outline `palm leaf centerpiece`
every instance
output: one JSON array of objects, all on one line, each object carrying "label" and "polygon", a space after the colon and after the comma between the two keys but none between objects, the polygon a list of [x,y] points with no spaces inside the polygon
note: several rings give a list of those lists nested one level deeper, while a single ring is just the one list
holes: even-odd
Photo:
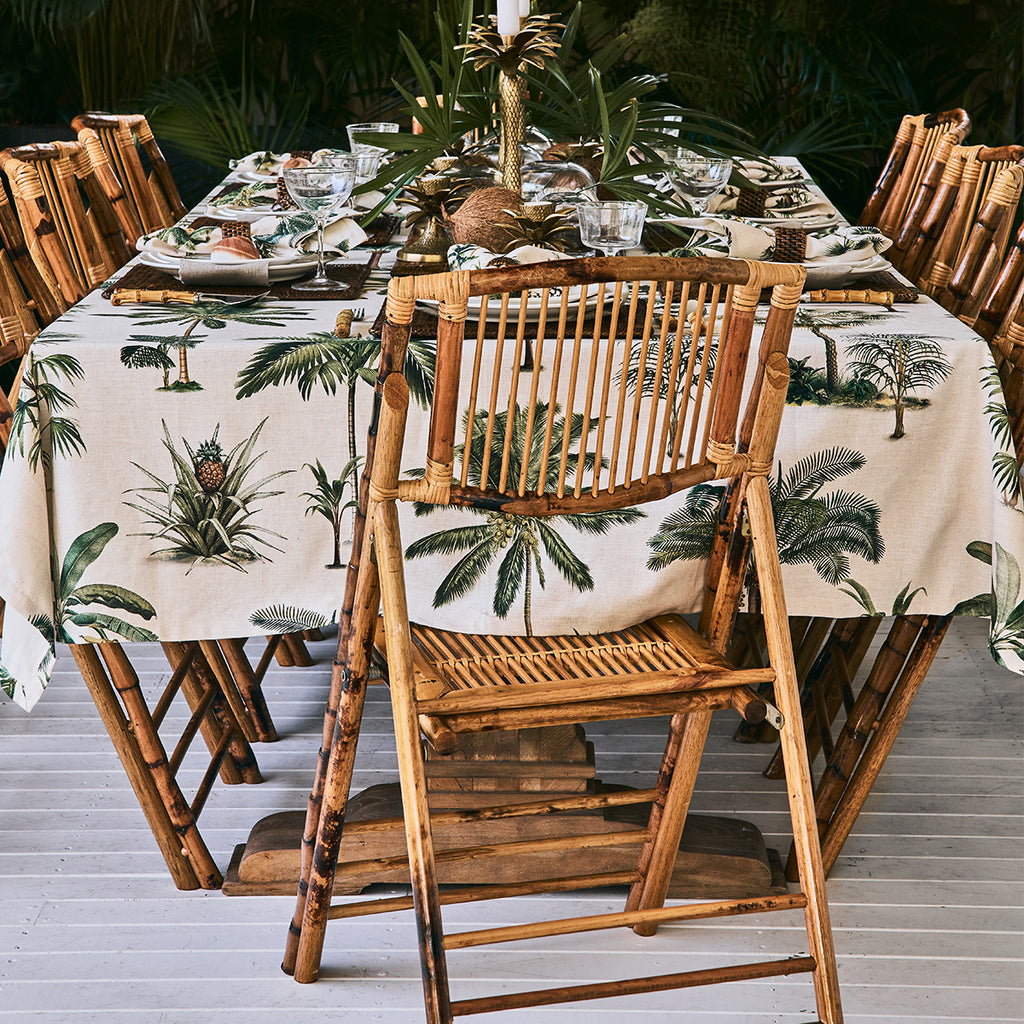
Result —
[{"label": "palm leaf centerpiece", "polygon": [[182,438],[185,454],[177,451],[164,421],[164,445],[171,457],[174,473],[174,480],[167,481],[137,463],[132,463],[152,481],[152,486],[134,489],[139,501],[124,503],[144,514],[146,524],[154,527],[140,534],[169,544],[154,551],[152,556],[170,556],[191,562],[190,569],[200,562],[217,562],[244,571],[242,563],[268,557],[259,549],[283,550],[268,540],[271,536],[283,539],[282,535],[256,524],[253,519],[262,508],[257,503],[284,492],[264,489],[270,481],[292,471],[282,470],[250,483],[251,472],[267,452],[253,453],[264,422],[264,418],[246,441],[237,444],[226,456],[218,440],[219,424],[210,439],[194,449]]}]

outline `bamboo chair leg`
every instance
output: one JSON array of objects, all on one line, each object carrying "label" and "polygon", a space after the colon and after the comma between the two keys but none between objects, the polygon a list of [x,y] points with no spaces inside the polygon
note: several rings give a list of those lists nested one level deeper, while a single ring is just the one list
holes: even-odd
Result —
[{"label": "bamboo chair leg", "polygon": [[794,848],[802,890],[806,897],[805,920],[810,953],[815,961],[814,982],[819,1019],[824,1024],[842,1024],[838,981],[818,835],[814,817],[814,802],[804,738],[796,673],[790,643],[768,484],[763,476],[748,481],[747,505],[771,662],[776,669],[775,698],[785,723],[780,733],[794,836]]},{"label": "bamboo chair leg", "polygon": [[381,568],[381,594],[387,628],[386,643],[410,871],[418,935],[427,1024],[450,1024],[452,1016],[427,796],[427,786],[418,715],[412,691],[414,680],[411,649],[412,640],[408,625],[404,579],[399,570],[403,556],[399,539],[397,511],[392,503],[377,507],[374,533],[377,540],[377,553]]},{"label": "bamboo chair leg", "polygon": [[[264,697],[261,686],[262,678],[254,671],[244,651],[244,640],[233,638],[226,638],[211,643],[219,652],[225,661],[230,674],[230,686],[236,689],[244,703],[245,717],[239,717],[240,723],[247,723],[249,728],[245,730],[247,739],[263,742],[275,742],[279,738]],[[223,689],[228,693],[228,682],[224,681]]]},{"label": "bamboo chair leg", "polygon": [[288,649],[291,659],[291,664],[298,667],[308,667],[312,665],[313,661],[301,633],[291,633],[283,635],[282,644]]},{"label": "bamboo chair leg", "polygon": [[303,983],[315,981],[318,973],[353,770],[369,671],[370,652],[378,615],[380,592],[375,564],[360,567],[353,597],[352,614],[345,617],[351,626],[341,629],[315,775],[308,803],[301,849],[301,864],[295,911],[291,922],[281,969]]},{"label": "bamboo chair leg", "polygon": [[[646,910],[662,906],[665,899],[711,721],[711,712],[704,711],[674,716],[669,739],[658,780],[658,788],[665,793],[663,798],[654,798],[649,827],[651,835],[641,852],[638,869],[642,877],[631,888],[625,910]],[[649,936],[656,933],[657,925],[654,921],[635,925],[633,931],[639,935]]]},{"label": "bamboo chair leg", "polygon": [[831,871],[876,780],[907,716],[913,701],[932,664],[950,623],[951,616],[930,618],[921,630],[914,648],[890,696],[859,761],[827,824],[821,832],[822,860],[826,875]]},{"label": "bamboo chair leg", "polygon": [[126,716],[93,644],[74,644],[70,649],[152,832],[176,887],[181,890],[193,890],[202,887],[196,874],[140,750],[131,724]]}]

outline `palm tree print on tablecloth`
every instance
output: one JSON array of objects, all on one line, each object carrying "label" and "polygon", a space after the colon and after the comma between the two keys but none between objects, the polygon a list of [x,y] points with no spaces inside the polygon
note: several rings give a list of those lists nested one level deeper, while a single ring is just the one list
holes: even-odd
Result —
[{"label": "palm tree print on tablecloth", "polygon": [[[478,509],[464,510],[485,521],[477,524],[443,530],[415,541],[406,549],[406,557],[445,556],[465,552],[437,587],[432,605],[437,609],[471,592],[493,560],[500,557],[492,608],[499,618],[505,618],[522,591],[525,633],[532,637],[532,592],[534,571],[541,589],[547,584],[541,554],[545,555],[571,588],[583,592],[595,588],[590,569],[569,547],[554,527],[561,522],[584,534],[603,535],[614,526],[634,523],[646,515],[639,508],[625,509],[535,517]],[[496,490],[507,431],[511,433],[509,479],[519,479],[522,468],[521,458],[527,427],[526,411],[517,405],[514,409],[512,427],[508,429],[508,413],[495,415],[490,446],[491,455],[486,486]],[[541,430],[532,434],[528,454],[526,490],[536,491],[542,464],[546,464],[545,485],[551,487],[557,480],[566,424],[564,416],[555,416],[549,449],[545,452]],[[480,411],[474,418],[468,479],[473,486],[481,486],[485,440],[488,428],[488,414]],[[574,415],[569,426],[570,450],[577,453],[584,428],[583,416]],[[439,506],[416,502],[414,512],[419,517],[437,511]],[[543,422],[547,415],[547,403],[537,402],[533,421]],[[579,466],[579,454],[568,456],[567,477],[575,474]],[[584,465],[593,466],[594,453],[585,453]],[[463,444],[456,448],[456,457],[462,457]]]},{"label": "palm tree print on tablecloth", "polygon": [[849,329],[890,319],[895,315],[891,312],[843,309],[837,310],[815,310],[804,307],[798,307],[795,318],[795,327],[808,329],[824,342],[826,360],[825,389],[828,395],[836,395],[840,382],[838,359],[837,342],[827,331]]},{"label": "palm tree print on tablecloth", "polygon": [[310,500],[306,510],[306,515],[318,514],[324,517],[331,525],[333,537],[333,561],[325,567],[333,570],[342,568],[341,555],[341,528],[342,518],[345,512],[358,507],[358,501],[354,498],[344,502],[344,493],[349,487],[354,496],[357,486],[358,457],[348,461],[337,479],[332,480],[318,459],[315,466],[307,463],[304,468],[310,469],[315,481],[315,489],[302,495]]},{"label": "palm tree print on tablecloth", "polygon": [[[87,449],[76,420],[61,414],[65,410],[77,407],[76,400],[56,382],[60,380],[70,383],[84,379],[84,371],[78,359],[67,353],[54,353],[46,356],[30,355],[14,411],[8,448],[26,456],[33,471],[42,463],[44,469],[49,469],[52,452],[65,457],[83,454]],[[48,341],[62,340],[51,336]]]},{"label": "palm tree print on tablecloth", "polygon": [[[769,484],[781,564],[809,564],[824,581],[836,586],[848,580],[851,554],[877,564],[885,553],[880,528],[880,508],[863,495],[839,490],[822,493],[825,485],[866,465],[862,454],[839,446],[800,459],[784,476],[782,465]],[[657,572],[676,561],[708,558],[725,489],[724,485],[698,485],[688,492],[682,508],[668,516],[648,543],[652,551],[647,567]],[[751,566],[747,574],[747,590],[753,597],[757,580]]]},{"label": "palm tree print on tablecloth", "polygon": [[154,551],[151,557],[170,556],[191,562],[189,571],[201,562],[217,562],[244,571],[243,562],[269,558],[256,546],[281,551],[267,537],[284,539],[282,535],[256,524],[253,519],[262,509],[257,503],[284,492],[264,489],[269,482],[292,471],[285,469],[252,482],[247,481],[250,473],[267,452],[253,454],[260,433],[266,421],[265,417],[248,438],[238,444],[225,456],[218,440],[219,424],[212,437],[194,448],[183,438],[184,455],[179,452],[172,441],[165,422],[163,443],[171,457],[175,479],[167,481],[137,463],[132,463],[152,481],[153,486],[133,489],[140,503],[125,501],[126,505],[142,513],[154,529],[139,534],[170,544]]},{"label": "palm tree print on tablecloth", "polygon": [[[339,384],[346,387],[350,459],[357,458],[355,411],[355,394],[359,380],[374,382],[381,347],[379,339],[357,336],[340,338],[329,332],[317,332],[310,335],[277,340],[258,350],[238,374],[236,381],[236,399],[246,399],[269,387],[297,383],[302,398],[307,401],[318,383],[328,394],[334,394]],[[422,406],[428,406],[433,390],[435,344],[412,340],[409,344],[404,372],[413,398]]]},{"label": "palm tree print on tablecloth", "polygon": [[861,335],[851,338],[848,353],[851,357],[850,369],[860,376],[889,390],[895,402],[895,427],[891,437],[896,440],[905,436],[904,413],[911,391],[924,388],[933,388],[952,372],[952,365],[944,354],[941,345],[929,337],[920,335],[880,334],[876,335]]},{"label": "palm tree print on tablecloth", "polygon": [[1010,419],[999,374],[995,366],[989,366],[983,371],[982,385],[989,397],[989,401],[985,408],[993,438],[998,448],[992,460],[994,482],[1002,489],[1004,503],[1016,509],[1022,494],[1021,472],[1017,460]]},{"label": "palm tree print on tablecloth", "polygon": [[918,587],[912,590],[909,582],[903,587],[893,600],[891,610],[887,613],[877,608],[868,590],[865,586],[850,578],[844,581],[850,589],[842,591],[863,607],[868,615],[873,617],[886,615],[899,616],[907,614],[914,599],[919,593],[927,593],[924,587]]},{"label": "palm tree print on tablecloth", "polygon": [[[223,329],[229,321],[254,326],[284,327],[291,320],[303,318],[308,315],[305,311],[292,309],[273,315],[262,309],[211,300],[203,302],[136,309],[131,314],[145,326],[172,323],[187,325],[182,335],[131,335],[133,343],[122,347],[120,357],[122,364],[130,368],[156,367],[163,370],[163,384],[160,389],[180,392],[202,390],[202,385],[190,378],[187,353],[206,339],[194,336],[195,330],[201,326],[209,330]],[[169,383],[169,370],[174,365],[168,354],[169,349],[177,349],[178,379]]]},{"label": "palm tree print on tablecloth", "polygon": [[[51,644],[109,640],[115,636],[131,641],[155,641],[158,637],[151,631],[126,621],[121,617],[96,610],[95,606],[123,612],[148,620],[155,616],[155,610],[151,604],[135,592],[113,584],[97,583],[79,585],[84,574],[99,557],[108,543],[119,531],[115,523],[102,523],[77,537],[70,545],[59,569],[54,558],[51,568],[55,594],[53,616],[34,615],[30,621]],[[82,629],[94,629],[93,636],[83,636]],[[73,631],[70,626],[80,627]]]}]

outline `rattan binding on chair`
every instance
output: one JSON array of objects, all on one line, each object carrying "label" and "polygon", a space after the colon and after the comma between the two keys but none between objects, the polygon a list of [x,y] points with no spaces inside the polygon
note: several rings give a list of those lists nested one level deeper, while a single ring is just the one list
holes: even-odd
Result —
[{"label": "rattan binding on chair", "polygon": [[[427,1022],[445,1024],[459,1015],[809,971],[821,1022],[840,1024],[842,1017],[767,480],[788,384],[786,352],[805,272],[798,266],[733,260],[641,258],[579,260],[391,280],[379,377],[332,687],[304,839],[299,895],[283,967],[305,983],[318,977],[328,919],[409,907],[416,909]],[[594,634],[551,637],[472,635],[410,623],[396,502],[415,501],[472,509],[544,530],[552,515],[616,514],[715,479],[727,485],[708,567],[699,627],[672,613]],[[773,715],[782,733],[803,892],[666,908],[664,898],[713,710]],[[467,946],[620,926],[651,936],[659,923],[780,910],[803,910],[809,954],[711,969],[453,1001],[449,994],[447,953]],[[439,750],[451,749],[465,733],[671,714],[662,770],[650,790],[596,794],[430,813],[421,733]],[[435,863],[490,857],[496,844],[435,852],[434,825],[529,818],[635,802],[652,805],[647,829],[603,837],[603,842],[638,845],[635,871],[438,892]],[[409,858],[336,864],[374,640],[388,664],[405,818],[363,825],[405,830]],[[625,882],[632,886],[623,912],[455,934],[442,932],[442,904]],[[410,390],[402,373],[415,303],[436,300],[439,311],[436,366],[429,431],[406,437]],[[765,669],[736,670],[724,658],[753,552],[770,656]],[[407,859],[414,897],[329,906],[337,871],[389,871]],[[528,879],[530,857],[556,857],[579,840],[557,835],[517,843]],[[538,296],[537,322],[508,308],[529,289]],[[750,686],[772,679],[780,716],[757,697]],[[482,296],[477,328],[466,329],[468,302]],[[756,313],[762,287],[772,290],[766,317]],[[421,476],[400,470],[425,465]]]}]

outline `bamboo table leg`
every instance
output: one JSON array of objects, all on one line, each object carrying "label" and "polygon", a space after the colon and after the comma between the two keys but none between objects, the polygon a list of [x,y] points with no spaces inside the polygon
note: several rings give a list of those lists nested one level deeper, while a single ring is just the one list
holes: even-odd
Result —
[{"label": "bamboo table leg", "polygon": [[[826,875],[831,870],[866,800],[940,646],[951,620],[949,616],[898,616],[844,725],[816,792],[815,811],[822,848],[822,862]],[[795,865],[791,853],[787,866],[787,878],[795,878]]]},{"label": "bamboo table leg", "polygon": [[[262,781],[252,751],[199,645],[165,644],[174,672],[152,710],[141,690],[138,676],[119,643],[71,645],[73,654],[178,889],[219,888],[223,879],[198,829],[198,818],[218,773],[226,783]],[[191,803],[187,801],[177,781],[177,772],[193,739],[201,733],[210,752],[210,760]],[[169,755],[158,730],[179,688],[192,714]]]}]

